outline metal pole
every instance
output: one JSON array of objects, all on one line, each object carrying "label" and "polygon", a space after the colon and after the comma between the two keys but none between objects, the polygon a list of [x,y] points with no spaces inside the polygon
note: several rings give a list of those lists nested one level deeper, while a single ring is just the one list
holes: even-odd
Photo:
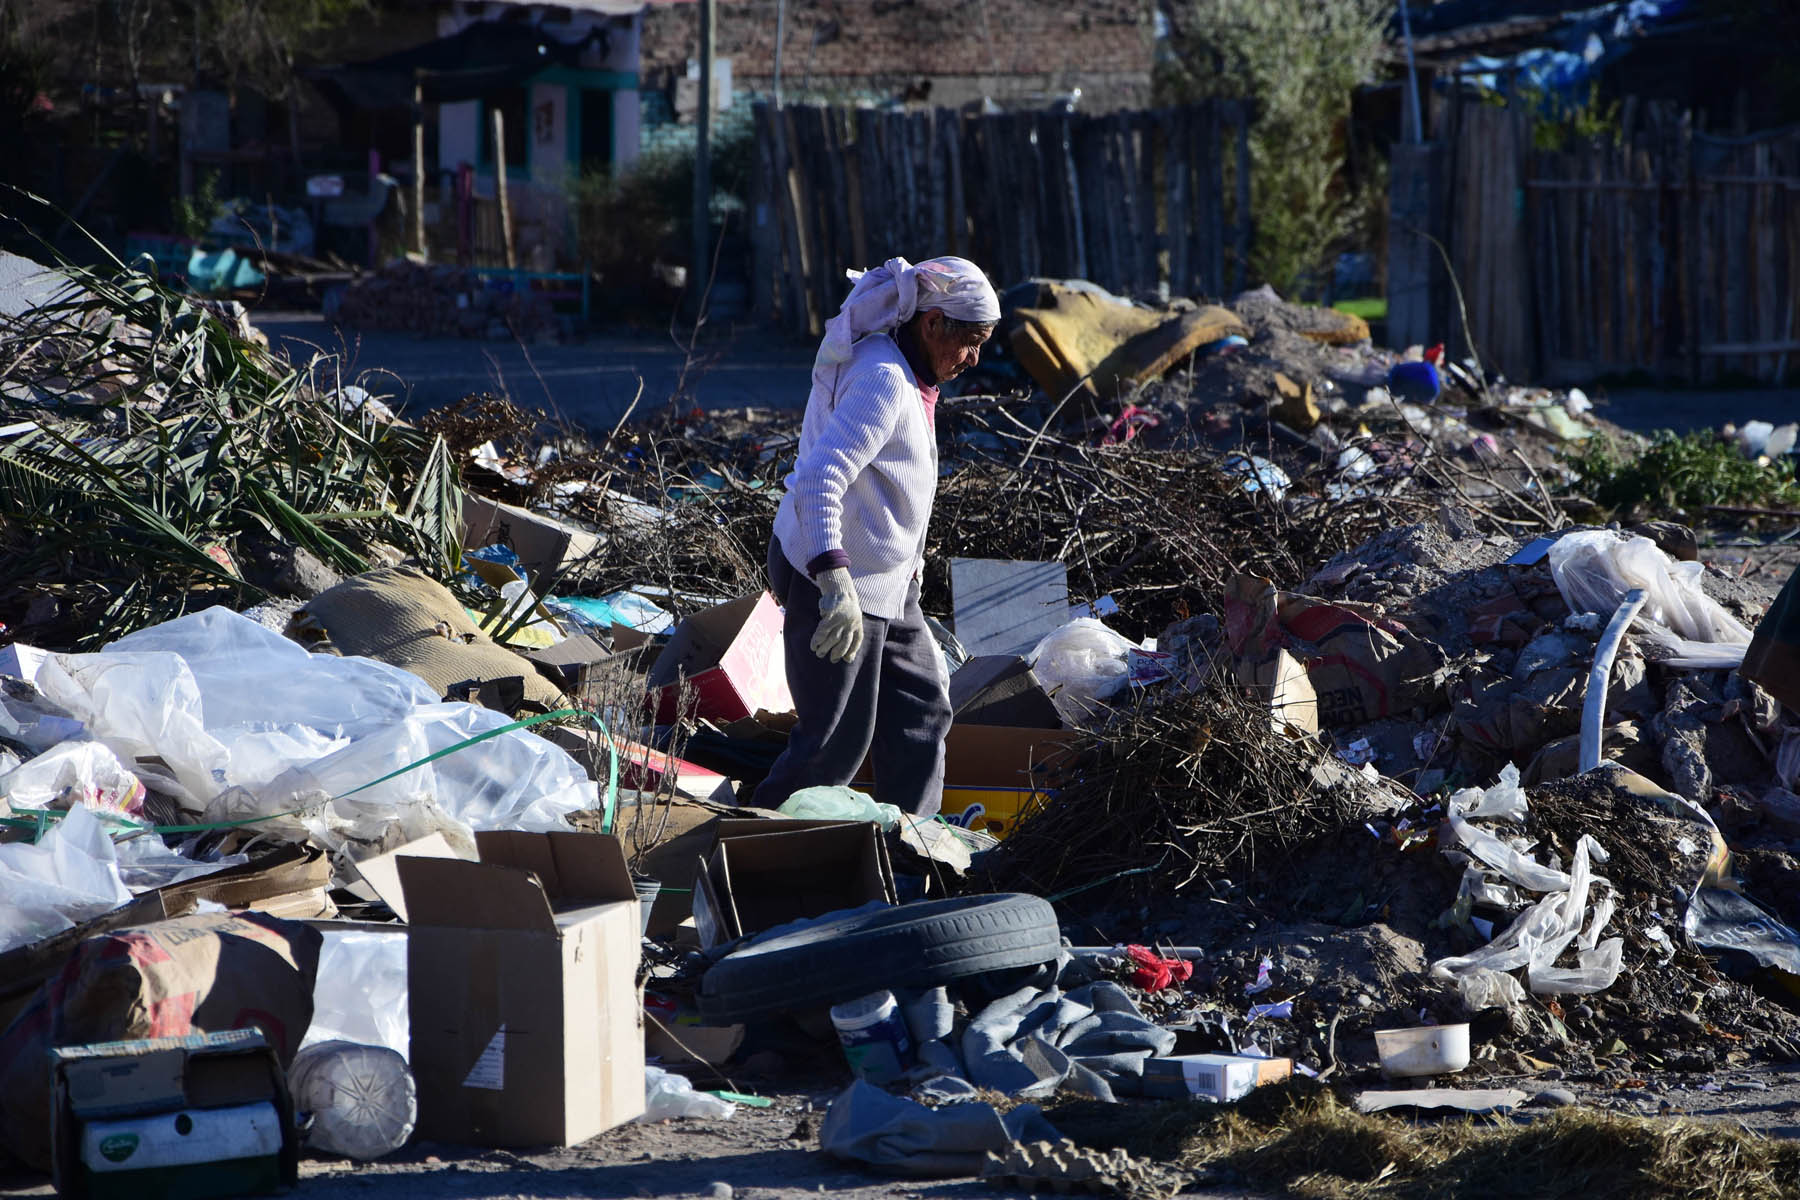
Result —
[{"label": "metal pole", "polygon": [[701,315],[703,290],[710,254],[710,201],[712,188],[710,156],[710,141],[712,116],[713,62],[716,27],[715,0],[699,0],[699,76],[693,204],[693,248],[689,277],[690,301],[697,319]]},{"label": "metal pole", "polygon": [[1406,54],[1408,78],[1408,91],[1411,113],[1411,140],[1415,143],[1423,143],[1422,117],[1412,34],[1407,0],[1400,0],[1399,6]]}]

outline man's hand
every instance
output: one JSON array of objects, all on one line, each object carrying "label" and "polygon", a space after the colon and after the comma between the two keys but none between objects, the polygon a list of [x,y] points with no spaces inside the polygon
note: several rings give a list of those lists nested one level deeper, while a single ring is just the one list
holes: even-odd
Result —
[{"label": "man's hand", "polygon": [[832,567],[821,572],[814,581],[821,594],[819,609],[821,621],[809,646],[814,654],[830,662],[842,663],[855,657],[863,641],[863,623],[859,598],[848,568]]}]

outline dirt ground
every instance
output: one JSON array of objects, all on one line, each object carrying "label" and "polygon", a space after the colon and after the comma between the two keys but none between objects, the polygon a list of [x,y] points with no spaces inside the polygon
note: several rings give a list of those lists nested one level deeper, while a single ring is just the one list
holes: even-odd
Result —
[{"label": "dirt ground", "polygon": [[[817,1151],[817,1122],[837,1089],[779,1093],[769,1109],[742,1107],[728,1120],[681,1120],[654,1125],[632,1124],[601,1135],[577,1147],[521,1152],[414,1143],[380,1163],[356,1164],[343,1159],[305,1156],[301,1164],[301,1183],[294,1195],[310,1200],[390,1200],[426,1195],[438,1200],[562,1200],[579,1197],[714,1197],[741,1200],[792,1200],[826,1193],[849,1200],[906,1197],[987,1200],[1020,1195],[1017,1191],[997,1190],[975,1179],[915,1181],[885,1177],[827,1157]],[[47,1178],[0,1171],[0,1196],[54,1196]],[[1211,1200],[1264,1200],[1256,1193],[1214,1190],[1185,1193]]]},{"label": "dirt ground", "polygon": [[[562,1200],[577,1197],[731,1197],[737,1200],[794,1200],[823,1193],[852,1200],[888,1197],[986,1200],[1022,1195],[973,1180],[922,1181],[887,1178],[826,1157],[817,1151],[817,1125],[836,1088],[776,1093],[770,1109],[741,1108],[730,1120],[627,1125],[572,1148],[519,1152],[416,1143],[382,1162],[358,1165],[341,1159],[308,1156],[302,1160],[299,1194],[309,1200],[385,1200],[428,1195],[438,1200]],[[1538,1078],[1486,1076],[1471,1086],[1519,1088],[1531,1093],[1567,1086],[1583,1104],[1627,1114],[1734,1124],[1769,1137],[1800,1138],[1800,1067],[1726,1072],[1706,1079],[1671,1074],[1642,1080],[1643,1086],[1602,1089]],[[55,1192],[42,1176],[0,1172],[0,1196],[52,1196]],[[1206,1200],[1268,1200],[1262,1193],[1215,1189],[1182,1192]],[[1529,1120],[1550,1109],[1536,1106],[1520,1110],[1517,1120]]]}]

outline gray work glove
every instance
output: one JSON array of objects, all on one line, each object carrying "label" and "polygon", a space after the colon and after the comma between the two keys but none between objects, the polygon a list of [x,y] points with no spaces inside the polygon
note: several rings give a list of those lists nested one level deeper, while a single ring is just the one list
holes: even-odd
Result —
[{"label": "gray work glove", "polygon": [[842,567],[832,567],[820,572],[814,581],[821,594],[819,609],[821,620],[809,646],[815,655],[830,662],[841,663],[854,658],[861,647],[864,632],[859,598],[849,570]]}]

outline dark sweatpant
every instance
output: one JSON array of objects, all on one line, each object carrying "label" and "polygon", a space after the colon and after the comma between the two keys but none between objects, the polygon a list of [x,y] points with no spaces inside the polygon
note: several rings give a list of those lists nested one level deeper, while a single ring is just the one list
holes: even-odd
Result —
[{"label": "dark sweatpant", "polygon": [[934,815],[941,808],[944,762],[944,737],[953,721],[941,655],[921,611],[916,583],[899,618],[889,620],[863,615],[864,640],[856,657],[838,664],[816,656],[809,646],[819,624],[819,591],[807,576],[791,567],[776,540],[771,547],[768,567],[774,595],[785,605],[784,637],[787,677],[798,717],[788,745],[752,798],[753,805],[775,808],[802,787],[850,784],[870,750],[881,801],[922,816]]}]

